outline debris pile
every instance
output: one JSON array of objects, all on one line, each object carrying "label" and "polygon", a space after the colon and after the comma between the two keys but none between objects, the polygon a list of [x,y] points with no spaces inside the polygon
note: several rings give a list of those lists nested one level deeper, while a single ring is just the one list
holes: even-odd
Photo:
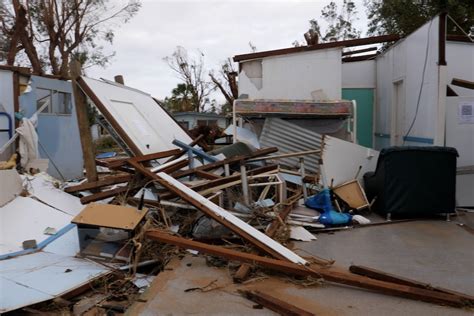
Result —
[{"label": "debris pile", "polygon": [[[394,296],[457,307],[473,306],[474,297],[400,277],[362,266],[351,266],[349,270],[338,267],[334,261],[312,256],[304,257],[292,250],[292,240],[309,241],[317,239],[312,233],[372,225],[367,217],[374,199],[369,201],[360,182],[362,172],[375,170],[377,152],[342,140],[318,135],[318,145],[298,151],[280,152],[278,147],[253,146],[235,139],[233,144],[214,148],[203,141],[202,136],[192,139],[148,96],[136,90],[80,77],[77,83],[102,113],[104,120],[115,132],[113,136],[124,150],[122,155],[101,155],[93,161],[85,161],[86,165],[100,168],[102,175],[56,185],[43,174],[22,174],[24,186],[16,173],[7,175],[19,184],[2,202],[0,216],[15,216],[15,212],[27,212],[23,216],[38,216],[38,212],[29,212],[34,208],[43,208],[41,224],[33,225],[31,229],[42,229],[32,238],[30,232],[11,234],[17,237],[11,244],[23,243],[24,249],[5,249],[0,266],[1,277],[13,287],[23,286],[35,291],[34,295],[24,294],[20,289],[11,292],[11,301],[2,300],[1,313],[24,307],[22,311],[60,311],[80,315],[88,311],[124,313],[134,302],[140,301],[140,294],[173,258],[188,254],[208,256],[208,264],[228,267],[235,283],[241,283],[260,272],[313,284],[328,282],[356,287]],[[244,290],[241,295],[276,312],[287,315],[312,315],[305,310],[263,292]],[[50,286],[31,284],[31,280],[55,277]],[[37,265],[41,259],[41,269],[21,280],[27,269]],[[142,108],[118,100],[125,95],[131,100],[140,100]],[[157,111],[164,115],[161,122],[153,123],[149,118]],[[266,125],[265,137],[271,138],[270,126]],[[290,124],[273,119],[268,124]],[[330,158],[335,155],[343,155],[337,162]],[[211,285],[197,289],[206,292]],[[240,135],[250,134],[242,128]],[[18,293],[23,293],[22,299],[17,298]]]}]

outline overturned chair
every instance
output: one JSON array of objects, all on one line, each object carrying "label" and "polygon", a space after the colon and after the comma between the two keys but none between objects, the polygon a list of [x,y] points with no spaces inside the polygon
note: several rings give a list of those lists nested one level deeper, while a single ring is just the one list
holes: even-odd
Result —
[{"label": "overturned chair", "polygon": [[378,213],[390,219],[391,217],[398,218],[429,217],[438,214],[447,214],[455,212],[456,172],[456,160],[458,156],[457,150],[453,148],[433,146],[429,147],[392,147],[383,149],[380,153],[375,172],[369,172],[364,175],[365,190],[369,201],[375,200],[372,209]]}]

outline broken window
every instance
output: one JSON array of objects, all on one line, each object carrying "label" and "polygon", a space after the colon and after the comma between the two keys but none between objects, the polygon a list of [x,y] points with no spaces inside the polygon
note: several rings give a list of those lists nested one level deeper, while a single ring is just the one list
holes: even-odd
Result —
[{"label": "broken window", "polygon": [[54,90],[49,89],[37,88],[37,111],[47,102],[50,104],[40,113],[45,114],[68,115],[72,114],[72,99],[70,93],[61,92]]}]

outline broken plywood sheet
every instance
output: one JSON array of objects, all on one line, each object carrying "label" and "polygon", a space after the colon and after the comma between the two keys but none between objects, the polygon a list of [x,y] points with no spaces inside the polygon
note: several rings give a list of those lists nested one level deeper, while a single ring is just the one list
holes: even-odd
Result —
[{"label": "broken plywood sheet", "polygon": [[14,199],[20,194],[23,189],[22,182],[21,178],[18,173],[14,168],[9,170],[0,170],[0,207],[3,206]]},{"label": "broken plywood sheet", "polygon": [[135,89],[109,82],[82,77],[83,82],[87,87],[82,87],[116,131],[135,154],[148,154],[178,148],[171,143],[176,139],[188,144],[192,142],[191,138],[184,130],[150,95]]},{"label": "broken plywood sheet", "polygon": [[22,241],[34,239],[38,243],[50,237],[44,234],[44,230],[48,227],[52,227],[58,231],[62,228],[70,223],[72,216],[48,206],[29,197],[19,196],[6,205],[0,208],[0,223],[1,227],[0,242],[0,254],[4,254],[22,250]]},{"label": "broken plywood sheet", "polygon": [[82,224],[103,227],[115,228],[129,230],[134,230],[147,213],[147,209],[139,210],[136,208],[116,205],[102,204],[94,204],[96,203],[87,205],[82,212],[71,221],[76,224]]},{"label": "broken plywood sheet", "polygon": [[29,193],[46,204],[47,204],[69,215],[74,216],[80,213],[84,209],[84,205],[82,205],[79,198],[65,192],[55,187],[53,178],[46,174],[42,173],[34,176],[34,177],[27,176],[26,178],[29,183],[28,188]]},{"label": "broken plywood sheet", "polygon": [[0,261],[0,313],[9,311],[57,297],[87,283],[91,280],[108,272],[103,266],[92,262],[77,258],[44,252],[36,253]]}]

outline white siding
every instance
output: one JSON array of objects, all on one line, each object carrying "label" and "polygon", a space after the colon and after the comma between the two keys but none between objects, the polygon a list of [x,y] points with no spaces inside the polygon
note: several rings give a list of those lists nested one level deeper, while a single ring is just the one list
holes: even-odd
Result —
[{"label": "white siding", "polygon": [[[450,84],[453,78],[457,78],[474,82],[474,44],[469,43],[453,42],[447,42],[446,48],[447,68],[447,83]],[[459,96],[474,96],[474,90],[451,85],[452,89],[456,91]]]},{"label": "white siding", "polygon": [[[435,138],[437,120],[438,116],[438,40],[439,18],[435,18],[401,41],[387,51],[376,60],[377,73],[376,128],[377,133],[389,134],[393,137],[398,136],[400,142],[407,132],[415,116],[418,97],[422,83],[423,85],[417,118],[409,136],[423,138],[427,140]],[[402,82],[399,98],[402,100],[402,105],[398,109],[394,106],[395,100],[395,85]],[[422,77],[425,59],[427,59],[424,80]],[[429,49],[426,55],[427,44]],[[404,145],[410,145],[407,141]]]},{"label": "white siding", "polygon": [[365,61],[342,63],[342,88],[376,88],[376,64],[375,60],[369,60]]},{"label": "white siding", "polygon": [[[262,58],[261,63],[257,60],[242,63],[242,69],[239,75],[239,95],[246,94],[252,99],[297,99],[304,100],[323,99],[336,100],[341,99],[341,48],[330,49]],[[259,76],[261,68],[261,77]]]}]

